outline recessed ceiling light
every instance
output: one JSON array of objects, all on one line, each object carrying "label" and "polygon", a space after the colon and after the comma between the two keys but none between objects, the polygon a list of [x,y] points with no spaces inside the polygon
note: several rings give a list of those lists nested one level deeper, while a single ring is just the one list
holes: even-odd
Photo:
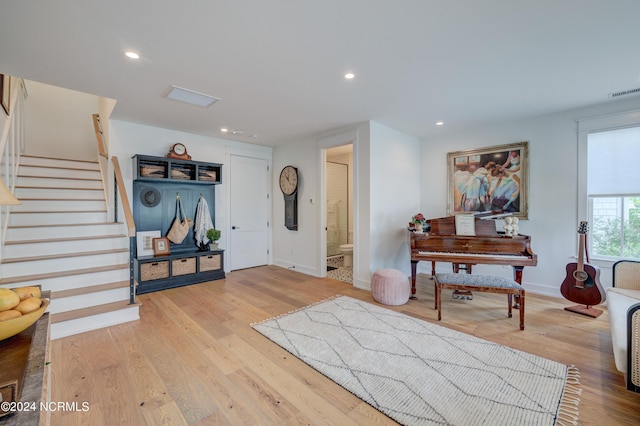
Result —
[{"label": "recessed ceiling light", "polygon": [[220,129],[220,131],[224,133],[228,132],[228,128],[223,127],[223,128]]},{"label": "recessed ceiling light", "polygon": [[130,51],[125,52],[125,54],[128,58],[133,59],[139,59],[139,54],[135,53],[137,52]]},{"label": "recessed ceiling light", "polygon": [[435,123],[437,125],[435,126],[440,126],[444,125],[444,122],[443,121],[439,121]]},{"label": "recessed ceiling light", "polygon": [[351,72],[349,72],[344,75],[344,77],[347,79],[353,79],[355,76],[355,74]]},{"label": "recessed ceiling light", "polygon": [[208,107],[221,99],[212,96],[175,86],[173,86],[167,96],[167,98],[183,102],[202,107]]},{"label": "recessed ceiling light", "polygon": [[244,133],[244,131],[240,130],[233,130],[231,133],[234,135],[243,135]]}]

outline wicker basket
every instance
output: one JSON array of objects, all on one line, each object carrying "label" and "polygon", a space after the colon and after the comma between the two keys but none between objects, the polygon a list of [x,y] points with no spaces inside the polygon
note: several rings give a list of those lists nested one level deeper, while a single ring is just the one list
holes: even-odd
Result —
[{"label": "wicker basket", "polygon": [[160,279],[169,277],[169,263],[170,262],[166,261],[159,262],[143,263],[140,266],[140,276],[141,281],[146,281]]},{"label": "wicker basket", "polygon": [[200,256],[200,271],[204,272],[205,271],[219,270],[221,267],[221,254],[214,254],[216,255]]},{"label": "wicker basket", "polygon": [[140,166],[140,177],[149,177],[164,178],[166,174],[166,170],[164,166],[160,165],[145,164]]},{"label": "wicker basket", "polygon": [[190,258],[184,258],[172,260],[172,276],[176,276],[183,275],[192,274],[196,273],[196,257]]}]

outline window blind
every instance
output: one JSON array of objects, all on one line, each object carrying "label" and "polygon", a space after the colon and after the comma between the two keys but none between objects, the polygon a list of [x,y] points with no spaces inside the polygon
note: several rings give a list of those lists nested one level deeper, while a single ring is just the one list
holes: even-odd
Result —
[{"label": "window blind", "polygon": [[587,185],[588,195],[592,197],[605,196],[627,196],[640,194],[640,127],[625,128],[588,134],[587,145],[588,166],[587,173]]}]

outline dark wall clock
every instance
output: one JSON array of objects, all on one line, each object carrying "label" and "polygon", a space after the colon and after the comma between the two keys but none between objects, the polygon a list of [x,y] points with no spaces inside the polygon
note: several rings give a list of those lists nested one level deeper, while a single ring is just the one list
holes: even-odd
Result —
[{"label": "dark wall clock", "polygon": [[296,167],[290,166],[286,166],[281,171],[279,179],[279,185],[284,197],[285,208],[284,213],[284,217],[285,227],[290,230],[298,230],[297,209],[298,172]]}]

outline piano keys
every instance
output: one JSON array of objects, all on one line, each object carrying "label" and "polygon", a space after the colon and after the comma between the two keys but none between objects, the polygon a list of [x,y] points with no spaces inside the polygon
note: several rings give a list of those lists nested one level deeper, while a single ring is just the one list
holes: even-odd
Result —
[{"label": "piano keys", "polygon": [[435,275],[435,262],[452,262],[454,272],[460,272],[461,267],[471,274],[473,265],[482,264],[511,265],[514,271],[514,280],[522,284],[522,273],[524,266],[537,266],[537,255],[531,250],[531,239],[528,235],[506,236],[496,230],[495,220],[490,219],[486,220],[475,217],[475,236],[464,236],[456,235],[455,228],[455,216],[426,220],[431,230],[427,233],[411,232],[411,268],[412,298],[415,298],[416,289],[415,285],[417,265],[419,261],[432,261],[432,276]]}]

